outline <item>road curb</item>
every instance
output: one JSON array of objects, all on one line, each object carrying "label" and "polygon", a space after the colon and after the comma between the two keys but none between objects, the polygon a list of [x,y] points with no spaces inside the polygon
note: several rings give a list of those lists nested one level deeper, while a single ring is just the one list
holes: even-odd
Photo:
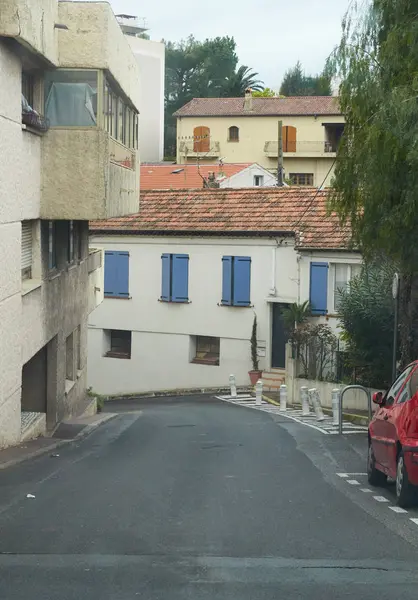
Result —
[{"label": "road curb", "polygon": [[[369,422],[367,417],[350,413],[343,412],[343,416],[344,420],[359,425],[368,426]],[[279,403],[265,395],[263,395],[263,399],[267,402],[275,406],[280,406],[280,403]],[[332,415],[332,409],[326,407],[322,407],[323,412],[328,415]],[[300,407],[300,405],[287,405],[294,407]]]},{"label": "road curb", "polygon": [[119,415],[116,413],[106,413],[105,417],[95,423],[87,425],[73,438],[66,440],[58,440],[47,446],[33,450],[28,449],[28,452],[20,456],[1,463],[1,452],[0,455],[0,471],[16,465],[51,452],[59,448],[72,443],[77,442],[85,438],[100,426]]}]

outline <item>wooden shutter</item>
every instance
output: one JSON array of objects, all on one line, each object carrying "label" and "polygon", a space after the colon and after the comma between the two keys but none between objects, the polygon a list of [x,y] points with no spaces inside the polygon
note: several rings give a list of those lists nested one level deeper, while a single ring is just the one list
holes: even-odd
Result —
[{"label": "wooden shutter", "polygon": [[316,315],[323,315],[327,313],[328,278],[328,263],[312,262],[310,268],[310,301],[312,313]]},{"label": "wooden shutter", "polygon": [[21,254],[21,269],[30,269],[32,265],[32,221],[23,221],[22,224]]},{"label": "wooden shutter", "polygon": [[282,132],[283,130],[283,152],[296,152],[296,135],[297,131],[295,127],[291,126],[284,126]]},{"label": "wooden shutter", "polygon": [[232,303],[232,266],[233,256],[224,256],[222,259],[222,295],[221,304],[230,306]]},{"label": "wooden shutter", "polygon": [[185,254],[174,254],[172,258],[172,301],[180,303],[188,301],[188,272],[189,256]]},{"label": "wooden shutter", "polygon": [[171,254],[162,254],[162,272],[161,295],[161,300],[167,302],[171,300]]},{"label": "wooden shutter", "polygon": [[233,306],[250,306],[250,286],[251,264],[251,257],[234,257],[233,278]]},{"label": "wooden shutter", "polygon": [[202,153],[210,151],[210,129],[205,126],[194,127],[193,138],[194,136],[194,147],[193,145],[194,152]]},{"label": "wooden shutter", "polygon": [[105,251],[105,258],[104,289],[104,295],[110,297],[121,297],[119,298],[129,297],[129,252]]}]

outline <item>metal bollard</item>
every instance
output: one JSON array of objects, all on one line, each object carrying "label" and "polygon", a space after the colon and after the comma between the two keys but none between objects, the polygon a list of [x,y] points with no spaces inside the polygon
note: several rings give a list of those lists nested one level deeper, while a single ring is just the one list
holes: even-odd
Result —
[{"label": "metal bollard", "polygon": [[262,403],[263,382],[260,378],[257,382],[255,387],[256,391],[256,405],[260,406]]},{"label": "metal bollard", "polygon": [[283,384],[283,385],[280,386],[280,412],[286,412],[287,408],[287,386]]},{"label": "metal bollard", "polygon": [[315,388],[313,388],[309,390],[309,397],[313,406],[318,421],[324,421],[325,418],[322,409],[318,390]]},{"label": "metal bollard", "polygon": [[340,390],[336,388],[332,390],[332,405],[333,421],[333,425],[338,425],[339,423],[339,400]]},{"label": "metal bollard", "polygon": [[308,387],[303,385],[300,389],[300,397],[302,408],[302,415],[305,416],[309,416],[310,414],[310,409],[308,393]]},{"label": "metal bollard", "polygon": [[229,382],[231,393],[231,398],[237,398],[236,382],[235,377],[232,373],[229,377]]}]

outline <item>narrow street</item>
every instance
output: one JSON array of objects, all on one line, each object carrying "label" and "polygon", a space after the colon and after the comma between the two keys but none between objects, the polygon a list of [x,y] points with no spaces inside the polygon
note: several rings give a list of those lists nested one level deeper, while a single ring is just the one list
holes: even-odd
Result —
[{"label": "narrow street", "polygon": [[350,598],[369,599],[416,598],[418,579],[418,525],[410,519],[418,518],[418,509],[395,513],[392,487],[370,491],[365,474],[366,433],[332,437],[281,416],[224,403],[207,395],[183,398],[141,400],[107,404],[105,410],[119,414],[82,441],[61,448],[58,457],[46,455],[0,472],[0,598],[7,600],[124,600],[142,598],[149,600],[220,599],[246,600]]}]

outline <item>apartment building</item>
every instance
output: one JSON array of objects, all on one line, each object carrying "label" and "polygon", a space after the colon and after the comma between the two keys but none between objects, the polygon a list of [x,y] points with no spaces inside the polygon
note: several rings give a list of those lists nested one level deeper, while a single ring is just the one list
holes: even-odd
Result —
[{"label": "apartment building", "polygon": [[137,211],[139,190],[138,135],[139,75],[137,63],[108,2],[58,2],[54,0],[3,0],[0,12],[0,409],[0,447],[5,447],[54,429],[63,418],[83,412],[86,406],[87,316],[103,299],[103,263],[101,250],[88,250],[88,220],[128,215]]},{"label": "apartment building", "polygon": [[326,97],[253,98],[250,89],[243,98],[195,98],[175,113],[177,120],[177,163],[213,162],[218,159],[230,163],[257,163],[272,172],[278,172],[278,122],[282,121],[283,128],[282,133],[284,176],[287,182],[300,186],[311,186],[330,185],[338,147],[344,128],[344,119],[339,107],[338,98]]}]

